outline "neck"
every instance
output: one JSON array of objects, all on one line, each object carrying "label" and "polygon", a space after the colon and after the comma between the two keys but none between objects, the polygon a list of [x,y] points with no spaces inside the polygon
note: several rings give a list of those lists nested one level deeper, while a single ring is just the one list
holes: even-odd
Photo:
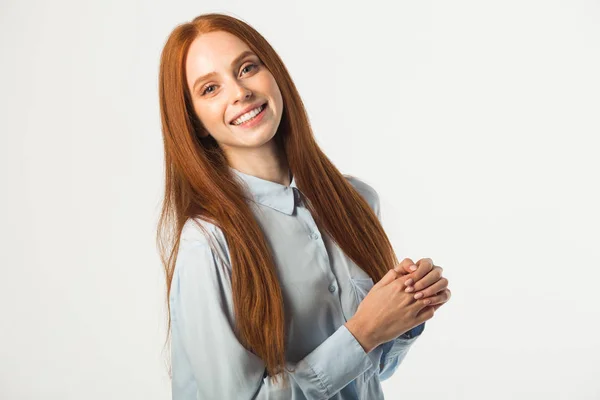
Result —
[{"label": "neck", "polygon": [[236,151],[235,156],[228,154],[228,162],[231,167],[243,173],[263,179],[281,184],[285,186],[289,186],[291,182],[290,172],[286,157],[283,151],[279,151],[273,140],[271,140],[270,145],[259,148],[247,149],[247,151]]}]

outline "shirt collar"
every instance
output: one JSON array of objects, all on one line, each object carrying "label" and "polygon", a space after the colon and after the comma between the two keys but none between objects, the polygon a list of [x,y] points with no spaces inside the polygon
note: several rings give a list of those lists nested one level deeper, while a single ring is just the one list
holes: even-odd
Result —
[{"label": "shirt collar", "polygon": [[[254,200],[262,205],[272,208],[288,215],[292,215],[296,206],[297,197],[300,193],[296,185],[295,178],[292,173],[292,178],[289,188],[279,183],[267,180],[251,175],[242,172],[232,167],[228,167],[246,183]],[[296,196],[294,192],[299,192]]]}]

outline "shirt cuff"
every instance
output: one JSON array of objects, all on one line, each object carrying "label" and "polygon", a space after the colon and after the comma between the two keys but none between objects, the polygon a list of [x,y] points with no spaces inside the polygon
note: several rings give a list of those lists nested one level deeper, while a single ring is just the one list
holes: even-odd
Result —
[{"label": "shirt cuff", "polygon": [[414,343],[423,331],[425,323],[422,324],[408,331],[401,335],[391,342],[392,344],[388,351],[386,352],[385,357],[388,358],[399,356],[404,357],[413,343]]},{"label": "shirt cuff", "polygon": [[425,326],[425,322],[400,335],[400,338],[405,339],[410,339],[420,335],[423,331]]},{"label": "shirt cuff", "polygon": [[[306,362],[314,372],[319,382],[313,382],[323,388],[327,397],[332,396],[344,387],[368,370],[374,370],[379,367],[379,358],[366,353],[360,344],[344,324],[340,328],[316,349],[305,357],[301,362]],[[298,368],[298,372],[304,370],[304,368]]]}]

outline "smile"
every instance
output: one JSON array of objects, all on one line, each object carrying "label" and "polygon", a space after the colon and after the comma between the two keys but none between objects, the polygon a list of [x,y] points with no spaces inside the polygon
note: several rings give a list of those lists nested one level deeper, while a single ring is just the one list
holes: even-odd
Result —
[{"label": "smile", "polygon": [[248,122],[253,120],[259,116],[260,116],[262,112],[266,109],[266,103],[258,107],[253,110],[252,110],[233,121],[232,120],[232,124],[237,126],[242,125]]}]

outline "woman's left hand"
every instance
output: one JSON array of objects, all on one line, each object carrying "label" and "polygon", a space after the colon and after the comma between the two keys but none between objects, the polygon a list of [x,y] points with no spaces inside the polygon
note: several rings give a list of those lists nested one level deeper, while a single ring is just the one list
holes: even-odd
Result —
[{"label": "woman's left hand", "polygon": [[424,303],[433,306],[435,310],[448,301],[451,295],[448,285],[448,279],[442,276],[442,267],[434,265],[432,259],[426,258],[419,260],[415,265],[410,258],[406,258],[394,269],[403,275],[396,279],[404,279],[406,287],[405,292],[415,292],[414,299],[425,299]]}]

